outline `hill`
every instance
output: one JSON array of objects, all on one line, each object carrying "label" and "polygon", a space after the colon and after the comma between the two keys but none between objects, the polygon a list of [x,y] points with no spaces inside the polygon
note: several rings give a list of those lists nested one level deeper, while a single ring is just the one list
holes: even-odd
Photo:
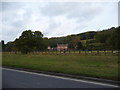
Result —
[{"label": "hill", "polygon": [[[48,39],[49,43],[49,46],[54,47],[56,47],[57,44],[68,44],[69,46],[69,48],[75,49],[75,46],[76,48],[78,42],[81,42],[84,48],[81,49],[95,50],[99,49],[101,50],[105,50],[118,49],[119,35],[118,35],[120,32],[120,27],[114,27],[100,31],[91,31],[83,33],[76,34],[72,35],[69,35],[65,37],[56,37]],[[114,42],[114,46],[113,44]]]},{"label": "hill", "polygon": [[[27,38],[26,40],[30,42],[28,43],[26,41],[25,47],[27,43],[28,47],[29,45],[29,49],[34,49],[29,51],[36,51],[34,50],[41,51],[47,50],[48,45],[49,46],[53,48],[57,46],[57,44],[68,44],[68,48],[71,50],[120,50],[120,38],[119,40],[120,36],[120,26],[118,27],[111,27],[111,28],[99,31],[92,31],[76,34],[66,36],[62,37],[58,37],[46,38],[41,37],[40,41],[39,39],[40,38],[33,35],[33,37],[30,36],[30,41]],[[24,42],[19,40],[19,43],[17,43],[18,39],[16,39],[16,40],[12,42],[8,42],[7,44],[2,45],[3,47],[3,51],[19,51],[17,45],[18,47],[20,42],[21,44],[22,45],[22,43]],[[38,46],[40,45],[34,47],[35,42],[36,44],[40,44],[42,46]],[[28,32],[28,31],[25,31],[22,33],[27,32]],[[29,31],[30,32],[32,33],[33,32],[29,30]],[[34,42],[34,43],[31,41],[32,39]],[[23,46],[20,47],[24,48],[23,47]],[[32,47],[32,48],[30,47],[31,45]],[[39,49],[39,50],[37,49],[38,47]],[[39,31],[35,31],[38,32],[39,32]],[[42,34],[40,31],[41,34],[42,36]],[[20,37],[21,39],[21,36]],[[34,39],[35,38],[37,39]]]}]

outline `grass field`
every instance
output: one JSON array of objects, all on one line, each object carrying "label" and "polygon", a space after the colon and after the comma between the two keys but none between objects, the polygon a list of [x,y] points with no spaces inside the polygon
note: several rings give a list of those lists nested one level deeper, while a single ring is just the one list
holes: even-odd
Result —
[{"label": "grass field", "polygon": [[24,68],[39,70],[45,71],[58,72],[70,74],[80,75],[82,76],[86,76],[102,78],[114,80],[117,80],[118,78],[118,56],[113,55],[93,55],[95,56],[89,55],[77,55],[79,54],[73,55],[75,54],[71,55],[53,55],[31,54],[24,55],[20,54],[8,53],[3,53],[2,61],[2,65],[5,66],[19,67]]}]

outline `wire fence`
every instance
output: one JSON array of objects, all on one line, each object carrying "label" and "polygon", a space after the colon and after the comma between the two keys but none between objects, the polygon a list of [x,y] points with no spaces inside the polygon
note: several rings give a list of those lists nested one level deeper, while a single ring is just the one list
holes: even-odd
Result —
[{"label": "wire fence", "polygon": [[[120,55],[120,51],[116,50],[109,51],[111,50],[107,51],[109,50],[105,51],[81,51],[75,50],[71,50],[67,51],[69,50],[65,51],[51,51],[48,50],[44,51],[39,51],[35,52],[37,51],[28,53],[29,54],[35,54],[48,55],[118,55],[119,56]],[[4,52],[2,53],[7,53],[11,54],[12,53],[17,54],[21,54],[21,52]]]}]

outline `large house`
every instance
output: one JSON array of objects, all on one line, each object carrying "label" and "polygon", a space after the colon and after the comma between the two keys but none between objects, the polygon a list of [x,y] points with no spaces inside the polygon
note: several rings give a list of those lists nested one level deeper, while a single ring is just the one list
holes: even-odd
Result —
[{"label": "large house", "polygon": [[61,51],[68,50],[68,44],[57,44],[57,47],[53,48],[52,49],[49,45],[47,49],[50,50],[54,50]]},{"label": "large house", "polygon": [[68,44],[57,44],[57,50],[60,51],[68,50]]}]

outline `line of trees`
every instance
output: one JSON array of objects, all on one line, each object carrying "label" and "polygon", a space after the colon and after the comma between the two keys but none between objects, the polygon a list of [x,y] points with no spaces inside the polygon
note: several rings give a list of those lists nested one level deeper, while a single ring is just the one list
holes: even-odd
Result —
[{"label": "line of trees", "polygon": [[27,30],[23,32],[22,33],[20,37],[16,39],[12,42],[8,42],[7,44],[4,44],[4,41],[1,42],[3,51],[12,52],[10,51],[18,52],[18,51],[22,53],[26,54],[30,52],[43,51],[47,50],[48,45],[49,46],[53,47],[53,48],[57,46],[57,44],[68,44],[68,48],[71,50],[120,50],[120,26],[118,27],[113,27],[105,30],[99,31],[93,31],[77,34],[73,35],[69,35],[65,37],[59,37],[49,38],[44,38],[42,32],[38,31],[35,31]]},{"label": "line of trees", "polygon": [[8,42],[6,45],[2,45],[6,47],[2,49],[5,49],[2,51],[10,51],[8,52],[14,51],[15,52],[20,51],[20,52],[25,54],[35,51],[42,51],[46,49],[47,48],[47,44],[45,43],[45,39],[43,39],[43,34],[39,31],[35,31],[27,30],[23,32],[19,38],[15,39],[16,40],[12,42]]}]

